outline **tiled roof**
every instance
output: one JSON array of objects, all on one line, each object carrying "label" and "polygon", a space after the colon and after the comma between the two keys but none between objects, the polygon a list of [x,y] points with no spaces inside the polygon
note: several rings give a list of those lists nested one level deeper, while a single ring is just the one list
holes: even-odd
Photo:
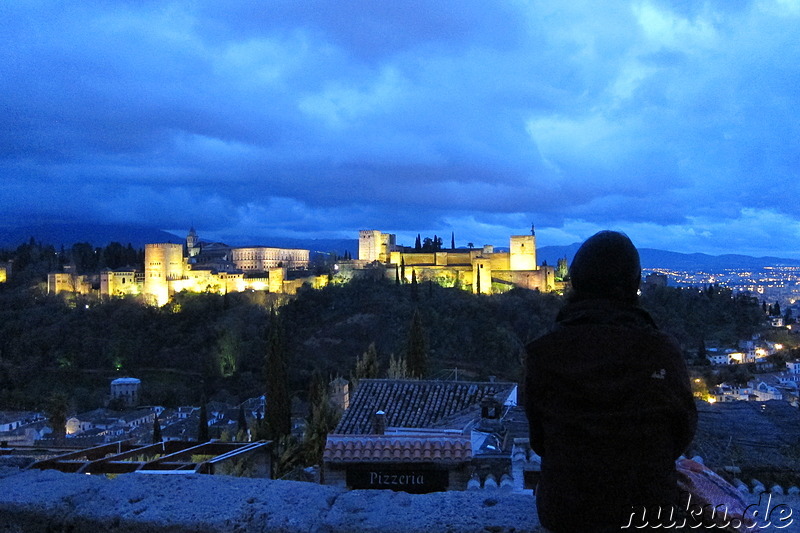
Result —
[{"label": "tiled roof", "polygon": [[328,435],[323,458],[327,462],[454,462],[469,461],[472,457],[471,441],[468,437],[455,436],[393,435]]},{"label": "tiled roof", "polygon": [[336,434],[372,434],[372,416],[379,410],[385,413],[387,427],[421,428],[442,427],[439,423],[444,419],[462,411],[478,405],[485,396],[496,396],[502,404],[515,389],[516,384],[501,382],[480,382],[362,379],[350,400],[350,406],[343,415],[336,429]]}]

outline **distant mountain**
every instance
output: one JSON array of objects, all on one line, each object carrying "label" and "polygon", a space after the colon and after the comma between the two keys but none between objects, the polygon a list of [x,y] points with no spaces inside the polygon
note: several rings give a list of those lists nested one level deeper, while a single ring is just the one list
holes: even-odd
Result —
[{"label": "distant mountain", "polygon": [[[88,242],[95,246],[105,246],[112,242],[118,242],[124,245],[130,243],[136,248],[143,248],[146,243],[183,243],[186,235],[178,235],[151,227],[120,224],[54,223],[9,228],[0,226],[0,248],[13,249],[32,238],[45,244],[68,247],[77,242]],[[715,256],[699,253],[688,254],[645,248],[641,248],[640,253],[643,269],[663,268],[681,270],[718,270],[724,268],[760,268],[778,265],[800,266],[800,260],[772,257],[755,257],[730,254]],[[307,249],[317,253],[334,252],[341,256],[347,251],[354,257],[358,257],[358,239],[316,239],[268,238],[261,237],[253,238],[244,237],[241,241],[225,243],[234,246],[245,246],[249,245]],[[538,263],[544,262],[555,267],[559,258],[566,257],[570,264],[581,243],[575,243],[567,246],[547,246],[537,249]],[[495,247],[496,251],[508,251],[505,247]]]},{"label": "distant mountain", "polygon": [[112,242],[118,242],[124,245],[130,244],[135,248],[142,248],[148,243],[168,242],[179,243],[183,242],[183,238],[156,228],[123,224],[117,224],[56,223],[4,228],[0,228],[0,247],[7,249],[13,249],[32,238],[44,244],[51,244],[57,248],[62,245],[69,247],[78,242],[88,242],[94,246],[105,246]]},{"label": "distant mountain", "polygon": [[307,249],[314,253],[329,253],[333,252],[340,256],[346,251],[350,253],[354,259],[358,257],[358,239],[303,239],[281,238],[268,238],[261,241],[261,242],[245,244],[244,245],[266,246],[286,248],[292,248]]},{"label": "distant mountain", "polygon": [[[57,247],[64,246],[69,247],[78,242],[88,242],[95,246],[105,246],[112,242],[118,242],[124,245],[130,243],[136,248],[142,248],[149,243],[184,243],[185,235],[179,235],[151,227],[117,224],[100,225],[77,223],[60,223],[23,226],[11,228],[0,228],[0,248],[13,249],[33,238],[37,241]],[[245,238],[240,241],[225,243],[234,246],[267,246],[308,249],[314,252],[325,253],[334,252],[341,256],[346,251],[356,258],[358,253],[358,239],[335,239]]]},{"label": "distant mountain", "polygon": [[[800,260],[774,257],[762,257],[758,258],[744,255],[728,254],[717,256],[699,253],[688,254],[647,248],[639,249],[642,267],[646,269],[661,268],[679,270],[718,270],[724,268],[762,268],[766,266],[785,265],[800,266]],[[537,252],[537,258],[541,265],[544,260],[549,265],[555,266],[559,258],[566,257],[569,264],[580,246],[580,242],[566,246],[548,246],[539,248]]]}]

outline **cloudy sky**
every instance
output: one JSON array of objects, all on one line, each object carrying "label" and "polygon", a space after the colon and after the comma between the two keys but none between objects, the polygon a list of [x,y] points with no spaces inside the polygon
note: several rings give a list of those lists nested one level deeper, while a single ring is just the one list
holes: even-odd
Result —
[{"label": "cloudy sky", "polygon": [[412,245],[415,234],[456,236],[457,245],[506,244],[508,235],[526,233],[535,222],[539,245],[571,244],[607,227],[626,231],[637,245],[677,251],[800,257],[800,0],[643,0],[617,1],[351,0],[222,2],[218,1],[38,2],[18,0],[0,3],[0,227],[38,222],[142,223],[184,233],[192,223],[203,237],[268,244],[269,237],[355,238],[360,228],[397,233],[399,242]]}]

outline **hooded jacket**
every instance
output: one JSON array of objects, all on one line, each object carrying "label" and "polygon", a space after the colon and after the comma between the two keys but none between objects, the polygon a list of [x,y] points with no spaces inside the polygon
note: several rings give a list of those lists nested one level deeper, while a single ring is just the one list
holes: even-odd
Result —
[{"label": "hooded jacket", "polygon": [[558,316],[554,330],[527,346],[525,405],[530,426],[530,442],[534,451],[542,457],[541,478],[536,490],[537,507],[541,524],[556,532],[613,530],[625,523],[632,506],[668,506],[678,503],[677,479],[674,462],[690,444],[696,427],[696,412],[686,367],[680,350],[672,338],[660,332],[648,314],[635,304],[606,299],[590,299],[567,304]]}]

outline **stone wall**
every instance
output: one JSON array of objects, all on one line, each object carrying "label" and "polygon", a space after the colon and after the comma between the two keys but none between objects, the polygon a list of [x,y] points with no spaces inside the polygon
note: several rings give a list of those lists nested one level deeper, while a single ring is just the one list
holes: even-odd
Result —
[{"label": "stone wall", "polygon": [[5,467],[0,470],[0,531],[14,533],[69,531],[73,533],[124,532],[249,532],[377,532],[383,533],[428,532],[538,532],[533,496],[486,490],[415,495],[389,491],[353,491],[310,483],[216,476],[126,474],[113,478],[60,473],[55,471],[26,471]]},{"label": "stone wall", "polygon": [[[170,532],[348,532],[361,533],[452,532],[542,532],[538,523],[533,496],[500,489],[485,489],[418,495],[387,491],[353,491],[310,483],[216,476],[173,474],[158,475],[126,474],[114,478],[60,473],[55,471],[29,471],[0,465],[0,531],[8,533],[69,531],[73,533]],[[795,518],[789,526],[778,530],[775,524],[766,530],[800,532],[800,497],[786,494],[773,497],[772,506],[782,503],[790,507]],[[758,502],[758,496],[754,494],[749,498]]]}]

